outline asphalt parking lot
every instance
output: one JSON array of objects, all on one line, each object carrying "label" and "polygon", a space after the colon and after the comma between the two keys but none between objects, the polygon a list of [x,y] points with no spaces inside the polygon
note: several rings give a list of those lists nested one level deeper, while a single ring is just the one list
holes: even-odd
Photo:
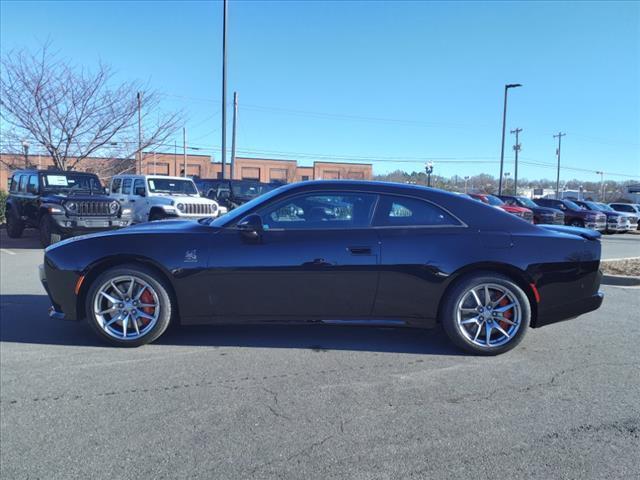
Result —
[{"label": "asphalt parking lot", "polygon": [[[170,330],[155,344],[136,349],[116,349],[103,346],[85,325],[47,319],[48,300],[38,281],[36,267],[43,257],[33,233],[21,241],[9,241],[2,231],[0,259],[0,478],[337,478],[581,478],[638,478],[640,474],[640,321],[640,289],[604,286],[606,297],[602,308],[583,317],[529,332],[521,346],[501,357],[483,358],[459,354],[439,331],[334,327],[196,327]],[[604,258],[640,256],[640,236],[615,235],[603,238]]]}]

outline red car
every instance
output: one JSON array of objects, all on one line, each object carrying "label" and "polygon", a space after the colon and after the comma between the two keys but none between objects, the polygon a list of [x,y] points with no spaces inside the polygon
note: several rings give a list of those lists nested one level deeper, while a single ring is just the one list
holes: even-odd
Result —
[{"label": "red car", "polygon": [[473,198],[486,204],[500,208],[510,213],[520,217],[530,223],[533,223],[533,212],[529,209],[522,207],[512,205],[508,205],[498,197],[488,194],[469,193],[469,195]]}]

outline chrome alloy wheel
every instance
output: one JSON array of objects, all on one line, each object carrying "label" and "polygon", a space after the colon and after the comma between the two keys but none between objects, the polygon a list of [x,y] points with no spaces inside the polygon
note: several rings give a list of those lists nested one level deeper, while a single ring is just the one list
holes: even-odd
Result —
[{"label": "chrome alloy wheel", "polygon": [[160,304],[157,292],[145,281],[139,277],[129,275],[120,276],[107,280],[97,291],[94,298],[93,310],[97,323],[105,333],[119,340],[136,340],[148,333],[154,327],[158,320],[160,312]]},{"label": "chrome alloy wheel", "polygon": [[481,347],[499,347],[509,342],[516,334],[520,328],[522,320],[522,308],[515,294],[504,286],[491,283],[485,283],[473,287],[463,294],[456,308],[456,324],[461,333],[472,343]]}]

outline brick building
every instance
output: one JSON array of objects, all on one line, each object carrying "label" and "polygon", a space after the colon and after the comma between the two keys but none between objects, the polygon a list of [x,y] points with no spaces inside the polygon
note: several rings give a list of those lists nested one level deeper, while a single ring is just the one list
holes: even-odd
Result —
[{"label": "brick building", "polygon": [[[248,179],[266,182],[280,182],[289,183],[317,179],[354,179],[371,180],[373,173],[371,164],[330,162],[314,162],[312,166],[300,166],[296,160],[289,160],[236,157],[233,178],[238,179]],[[77,166],[76,170],[96,173],[104,184],[108,183],[112,176],[119,173],[133,173],[136,169],[135,161],[131,159],[115,159],[99,157],[89,157],[81,161]],[[177,176],[182,176],[184,172],[185,157],[181,154],[167,153],[143,153],[142,164],[142,173]],[[202,178],[220,178],[222,170],[221,162],[212,162],[212,156],[188,154],[186,158],[187,176],[198,176]],[[24,155],[0,154],[0,189],[7,190],[11,170],[25,167],[25,159]],[[28,162],[31,167],[43,169],[54,168],[51,157],[44,155],[29,155]],[[227,164],[225,173],[229,179],[230,165]]]}]

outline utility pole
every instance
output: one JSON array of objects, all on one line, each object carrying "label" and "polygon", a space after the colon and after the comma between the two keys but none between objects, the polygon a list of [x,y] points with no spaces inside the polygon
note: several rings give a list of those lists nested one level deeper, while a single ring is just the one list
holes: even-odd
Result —
[{"label": "utility pole", "polygon": [[29,143],[25,140],[23,140],[22,143],[24,156],[25,168],[29,168],[29,161],[28,157],[29,153]]},{"label": "utility pole", "polygon": [[142,171],[142,151],[141,153],[142,145],[142,139],[141,116],[141,92],[137,92],[137,99],[138,121],[138,171],[141,175]]},{"label": "utility pole", "polygon": [[234,92],[234,107],[233,114],[232,137],[232,147],[230,165],[230,179],[234,179],[234,173],[236,150],[236,130],[237,124],[238,102],[238,96],[237,92]]},{"label": "utility pole", "polygon": [[176,174],[178,173],[177,154],[177,142],[174,138],[174,173]]},{"label": "utility pole", "polygon": [[153,174],[156,175],[157,173],[156,164],[157,166],[156,157],[156,153],[154,150],[153,155],[153,159],[154,165],[153,170]]},{"label": "utility pole", "polygon": [[601,176],[600,196],[600,201],[604,203],[604,191],[605,193],[604,184],[604,171],[598,171],[595,173]]},{"label": "utility pole", "polygon": [[519,142],[519,134],[523,130],[520,128],[516,128],[515,130],[511,130],[511,134],[515,134],[516,138],[515,144],[513,148],[515,152],[515,161],[514,184],[514,195],[516,196],[518,195],[517,191],[518,173],[518,156],[520,149],[521,151],[521,146]]},{"label": "utility pole", "polygon": [[502,136],[501,146],[500,169],[498,195],[502,195],[502,180],[503,176],[504,154],[505,139],[506,125],[507,103],[508,90],[511,88],[517,88],[523,86],[520,84],[506,84],[504,88],[504,98],[503,113]]},{"label": "utility pole", "polygon": [[561,138],[567,134],[560,132],[556,135],[553,135],[554,138],[558,138],[558,146],[556,151],[557,159],[557,171],[556,192],[556,199],[560,199],[559,193],[560,187],[560,172],[561,150]]},{"label": "utility pole", "polygon": [[187,153],[186,134],[186,129],[187,128],[183,127],[183,176],[186,177],[187,175]]},{"label": "utility pole", "polygon": [[470,177],[469,176],[465,176],[464,178],[465,184],[465,193],[467,193],[467,189],[468,181]]},{"label": "utility pole", "polygon": [[226,82],[227,78],[226,71],[227,56],[226,52],[227,34],[227,0],[223,0],[223,36],[222,43],[223,47],[222,62],[222,132],[221,155],[222,169],[221,178],[225,180],[226,158]]}]

